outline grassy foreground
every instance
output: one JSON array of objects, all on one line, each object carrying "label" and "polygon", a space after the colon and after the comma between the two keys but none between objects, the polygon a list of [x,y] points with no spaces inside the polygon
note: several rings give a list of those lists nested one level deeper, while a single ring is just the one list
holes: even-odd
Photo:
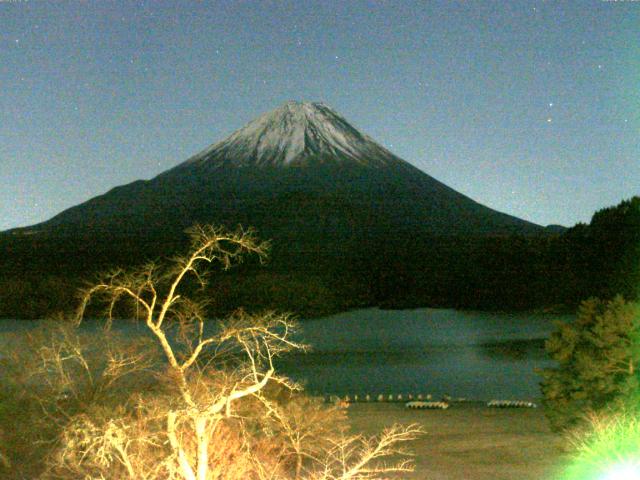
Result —
[{"label": "grassy foreground", "polygon": [[419,423],[427,433],[408,445],[415,455],[416,470],[402,478],[408,479],[441,480],[556,480],[568,458],[562,451],[562,437],[550,431],[542,409],[490,409],[479,403],[468,403],[454,404],[447,410],[409,410],[401,403],[359,403],[349,405],[348,416],[354,433],[373,434],[395,423]]}]

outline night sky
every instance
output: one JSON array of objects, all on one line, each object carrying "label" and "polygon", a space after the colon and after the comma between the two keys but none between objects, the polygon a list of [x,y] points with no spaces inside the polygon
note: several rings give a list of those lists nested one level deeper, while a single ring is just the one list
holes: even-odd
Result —
[{"label": "night sky", "polygon": [[0,0],[0,230],[33,224],[121,184],[152,177],[182,161],[287,100],[322,101],[334,108],[356,127],[430,175],[489,207],[544,225],[554,223],[566,225],[588,221],[594,211],[640,193],[640,1],[405,1],[290,1],[284,2],[106,1]]}]

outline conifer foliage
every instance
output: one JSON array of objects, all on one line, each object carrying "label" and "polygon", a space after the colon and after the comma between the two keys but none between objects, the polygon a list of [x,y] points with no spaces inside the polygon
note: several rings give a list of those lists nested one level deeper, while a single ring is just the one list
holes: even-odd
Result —
[{"label": "conifer foliage", "polygon": [[609,301],[591,299],[584,301],[579,308],[576,320],[572,323],[559,322],[556,330],[546,342],[547,351],[559,366],[542,370],[543,381],[541,385],[547,415],[553,427],[558,430],[573,427],[590,412],[600,412],[610,408],[620,407],[637,399],[639,385],[638,364],[640,356],[638,305],[625,301],[620,295]]}]

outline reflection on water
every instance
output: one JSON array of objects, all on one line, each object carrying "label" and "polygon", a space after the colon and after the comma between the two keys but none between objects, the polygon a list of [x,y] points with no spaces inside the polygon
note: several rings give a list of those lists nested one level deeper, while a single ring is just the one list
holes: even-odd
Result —
[{"label": "reflection on water", "polygon": [[529,358],[533,358],[544,359],[546,355],[545,350],[545,344],[546,338],[540,338],[538,339],[512,340],[493,342],[488,342],[481,345],[484,354],[490,357],[498,359],[506,359],[523,360]]}]

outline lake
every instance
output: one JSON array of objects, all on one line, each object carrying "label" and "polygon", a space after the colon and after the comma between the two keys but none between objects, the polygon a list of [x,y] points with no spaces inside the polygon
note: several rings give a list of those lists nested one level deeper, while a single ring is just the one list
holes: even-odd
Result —
[{"label": "lake", "polygon": [[306,384],[306,389],[319,394],[357,395],[400,394],[432,394],[435,399],[447,395],[477,400],[500,399],[538,400],[540,396],[539,386],[540,378],[533,369],[554,365],[544,353],[544,341],[554,329],[553,320],[573,320],[570,315],[530,314],[507,314],[434,309],[396,310],[364,309],[302,322],[300,336],[312,346],[312,352],[303,355],[297,354],[279,363],[282,370],[293,378]]},{"label": "lake", "polygon": [[[540,380],[534,369],[553,365],[544,354],[543,341],[553,330],[553,319],[571,320],[572,316],[541,314],[509,314],[461,311],[441,309],[385,310],[371,308],[342,313],[323,318],[301,321],[298,336],[313,348],[309,353],[291,355],[277,362],[278,369],[305,385],[307,390],[315,394],[361,395],[396,394],[430,394],[437,399],[445,395],[476,400],[509,399],[538,400],[540,396],[538,384]],[[38,322],[0,320],[0,345],[6,334],[36,327]],[[142,327],[123,321],[118,328],[144,332]],[[86,328],[96,328],[95,322],[88,322]]]}]

